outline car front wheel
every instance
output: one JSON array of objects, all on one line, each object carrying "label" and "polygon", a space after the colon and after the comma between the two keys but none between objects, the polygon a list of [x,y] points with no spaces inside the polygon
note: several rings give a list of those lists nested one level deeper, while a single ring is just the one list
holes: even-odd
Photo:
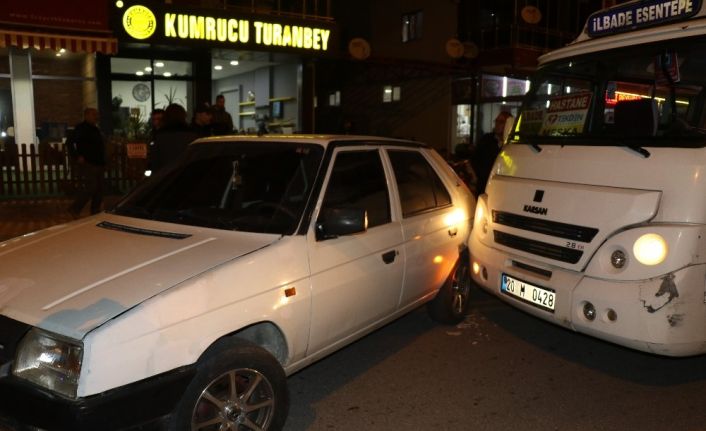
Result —
[{"label": "car front wheel", "polygon": [[223,343],[214,350],[205,354],[197,365],[197,373],[185,392],[171,418],[169,430],[214,431],[228,430],[232,431],[259,430],[277,431],[282,429],[287,416],[289,402],[285,374],[278,361],[267,351],[253,344],[243,341]]}]

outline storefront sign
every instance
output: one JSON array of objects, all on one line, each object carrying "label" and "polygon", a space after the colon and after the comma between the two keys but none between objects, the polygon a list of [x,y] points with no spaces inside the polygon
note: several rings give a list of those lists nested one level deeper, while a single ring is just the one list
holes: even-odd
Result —
[{"label": "storefront sign", "polygon": [[127,154],[128,158],[134,158],[147,159],[147,144],[141,143],[126,143],[127,150]]},{"label": "storefront sign", "polygon": [[237,16],[231,12],[218,10],[196,11],[176,10],[166,5],[135,4],[130,6],[116,7],[121,17],[121,25],[128,40],[161,43],[188,42],[216,44],[223,47],[244,48],[267,48],[272,47],[302,51],[326,52],[332,49],[332,27],[325,25],[313,25],[309,22],[274,21],[273,19],[247,15]]},{"label": "storefront sign", "polygon": [[703,0],[646,0],[639,2],[632,2],[625,5],[598,12],[590,16],[588,22],[588,33],[590,37],[596,37],[658,25],[690,18],[700,11]]}]

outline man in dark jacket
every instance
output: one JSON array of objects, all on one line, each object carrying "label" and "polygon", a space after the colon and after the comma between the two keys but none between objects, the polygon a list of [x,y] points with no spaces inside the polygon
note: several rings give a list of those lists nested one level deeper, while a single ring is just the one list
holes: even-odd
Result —
[{"label": "man in dark jacket", "polygon": [[493,132],[489,133],[483,135],[476,144],[471,157],[471,165],[477,178],[476,191],[477,196],[483,194],[495,160],[498,155],[503,144],[504,134],[506,123],[512,116],[509,112],[502,111],[498,114],[495,120]]},{"label": "man in dark jacket", "polygon": [[212,124],[212,109],[208,104],[204,103],[198,105],[195,109],[191,124],[191,129],[200,137],[207,137],[213,135]]},{"label": "man in dark jacket", "polygon": [[91,200],[90,213],[95,214],[100,212],[103,195],[103,188],[106,160],[106,154],[103,136],[97,125],[99,115],[97,109],[87,107],[84,111],[84,121],[76,125],[66,142],[70,154],[73,158],[75,173],[81,180],[82,186],[79,190],[75,200],[69,208],[69,211],[74,218],[78,218],[87,201]]},{"label": "man in dark jacket", "polygon": [[225,109],[225,97],[222,95],[218,95],[212,109],[212,126],[214,135],[224,135],[233,133],[233,129],[234,127],[232,117]]}]

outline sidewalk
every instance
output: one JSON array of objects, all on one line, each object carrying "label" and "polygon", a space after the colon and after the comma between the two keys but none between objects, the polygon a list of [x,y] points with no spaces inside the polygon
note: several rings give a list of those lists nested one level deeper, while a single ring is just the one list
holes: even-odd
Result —
[{"label": "sidewalk", "polygon": [[[43,198],[39,199],[26,199],[0,200],[0,242],[11,238],[58,224],[65,223],[73,220],[67,209],[72,202],[72,198]],[[111,208],[122,196],[105,196],[103,206],[105,208]],[[84,217],[89,215],[88,204],[80,216]]]}]

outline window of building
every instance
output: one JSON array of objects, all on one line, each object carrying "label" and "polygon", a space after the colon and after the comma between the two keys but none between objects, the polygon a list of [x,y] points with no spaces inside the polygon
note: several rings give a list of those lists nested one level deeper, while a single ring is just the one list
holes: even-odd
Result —
[{"label": "window of building", "polygon": [[13,137],[7,133],[14,134],[14,129],[8,130],[14,123],[12,96],[9,61],[9,52],[7,47],[0,49],[0,150],[4,149],[4,142],[13,141]]},{"label": "window of building", "polygon": [[402,42],[406,43],[415,40],[421,39],[422,35],[423,14],[422,10],[410,13],[404,14],[402,16]]},{"label": "window of building", "polygon": [[193,104],[192,87],[192,62],[157,59],[120,58],[114,57],[111,61],[112,80],[111,85],[113,133],[131,139],[144,139],[148,134],[148,122],[150,114],[153,109],[163,109],[173,102],[182,105],[188,112],[192,111]]},{"label": "window of building", "polygon": [[326,209],[333,208],[359,208],[367,210],[368,224],[369,228],[391,222],[391,215],[387,183],[382,163],[378,151],[345,151],[337,154],[329,181],[322,208]]},{"label": "window of building", "polygon": [[340,91],[335,91],[337,92],[330,93],[329,96],[329,106],[340,106]]},{"label": "window of building", "polygon": [[386,103],[396,102],[401,100],[401,88],[398,86],[386,85],[383,89],[383,102]]},{"label": "window of building", "polygon": [[95,78],[95,54],[74,53],[63,50],[58,51],[46,50],[31,50],[29,53],[31,62],[32,90],[34,98],[34,108],[36,137],[40,143],[49,143],[62,142],[70,128],[83,120],[83,110],[87,107],[97,108],[97,92]]},{"label": "window of building", "polygon": [[404,218],[426,211],[451,205],[451,198],[441,180],[423,155],[415,151],[389,151],[389,155],[393,168],[399,192],[403,215]]}]

